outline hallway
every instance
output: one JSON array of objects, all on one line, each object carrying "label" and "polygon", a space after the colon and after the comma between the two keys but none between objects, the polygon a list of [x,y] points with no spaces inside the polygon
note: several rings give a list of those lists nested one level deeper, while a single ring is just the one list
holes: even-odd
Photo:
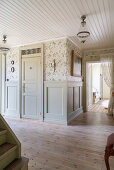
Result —
[{"label": "hallway", "polygon": [[88,111],[91,112],[102,112],[106,114],[108,113],[108,106],[109,100],[99,100],[97,103],[90,105]]},{"label": "hallway", "polygon": [[[75,120],[68,126],[58,125],[45,123],[34,120],[25,119],[21,120],[17,119],[6,119],[9,124],[14,131],[21,142],[22,146],[22,155],[23,155],[29,158],[29,170],[57,170],[55,169],[62,170],[105,170],[104,155],[104,151],[107,138],[108,135],[114,132],[114,118],[110,117],[103,113],[96,113],[92,114],[92,112],[87,112],[80,116]],[[111,170],[114,170],[114,158],[110,159]]]}]

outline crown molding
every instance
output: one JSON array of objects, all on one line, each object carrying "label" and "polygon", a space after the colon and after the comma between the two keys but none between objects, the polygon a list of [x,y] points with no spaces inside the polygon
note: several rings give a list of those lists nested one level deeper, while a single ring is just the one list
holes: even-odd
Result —
[{"label": "crown molding", "polygon": [[78,47],[81,52],[82,50],[83,49],[79,46],[80,45],[75,42],[69,37],[66,38],[74,44],[74,45]]},{"label": "crown molding", "polygon": [[89,55],[94,56],[99,55],[99,56],[103,54],[110,54],[114,53],[114,48],[106,48],[104,49],[99,49],[89,50],[85,50],[84,53],[85,56],[91,56]]}]

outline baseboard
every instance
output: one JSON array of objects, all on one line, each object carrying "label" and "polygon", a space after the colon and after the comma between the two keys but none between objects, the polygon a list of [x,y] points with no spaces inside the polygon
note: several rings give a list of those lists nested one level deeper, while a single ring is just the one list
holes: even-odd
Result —
[{"label": "baseboard", "polygon": [[73,120],[83,113],[83,108],[80,108],[75,111],[70,113],[68,113],[68,124]]},{"label": "baseboard", "polygon": [[14,114],[2,113],[2,116],[6,118],[20,118],[20,114]]},{"label": "baseboard", "polygon": [[44,122],[48,123],[57,124],[63,125],[67,125],[67,121],[60,120],[48,119],[44,119]]}]

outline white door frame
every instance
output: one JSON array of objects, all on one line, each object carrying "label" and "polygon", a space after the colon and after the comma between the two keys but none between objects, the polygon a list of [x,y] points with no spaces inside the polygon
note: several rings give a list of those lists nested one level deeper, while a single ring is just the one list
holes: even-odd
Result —
[{"label": "white door frame", "polygon": [[102,63],[99,61],[86,61],[86,111],[88,111],[88,95],[87,82],[88,78],[87,71],[87,67],[88,63],[92,63],[90,64],[95,63]]},{"label": "white door frame", "polygon": [[1,96],[1,114],[4,115],[5,113],[5,105],[6,101],[5,103],[6,97],[6,92],[5,94],[6,86],[6,54],[1,54],[1,61],[2,59],[1,63],[2,71],[2,76],[1,81],[2,79],[1,83],[2,83],[1,89],[2,87],[1,91],[2,89]]},{"label": "white door frame", "polygon": [[[89,98],[87,98],[91,96],[91,102],[92,100],[92,76],[91,79],[91,83],[89,87],[91,88],[91,95],[89,95],[89,90],[87,85],[89,84],[88,80],[89,82],[89,77],[90,75],[88,73],[88,68],[89,64],[93,64],[89,62],[87,62],[86,65],[86,104],[87,110],[88,112],[89,102]],[[92,68],[91,70],[91,75],[92,73]]]},{"label": "white door frame", "polygon": [[[4,102],[4,98],[2,101],[2,97],[3,91],[2,92],[3,85],[2,84],[3,80],[2,71],[3,73],[2,68],[3,70],[2,65],[3,67],[2,61],[2,57],[3,55],[1,53],[0,56],[0,115],[3,111],[2,112],[3,109],[2,104],[4,104],[3,100]],[[5,57],[6,56],[4,56],[4,57]],[[5,67],[4,66],[4,68],[5,68]],[[3,88],[3,90],[4,90],[4,89]]]},{"label": "white door frame", "polygon": [[[44,92],[43,88],[44,90],[43,85],[43,44],[41,43],[42,44],[37,44],[31,45],[20,47],[20,51],[19,62],[19,91],[20,97],[19,95],[19,100],[20,110],[19,108],[20,112],[20,118],[22,118],[22,50],[32,49],[37,48],[41,48],[41,52],[40,55],[38,54],[40,53],[32,54],[33,55],[42,57],[41,58],[41,113],[39,117],[39,120],[43,121],[44,119],[44,95],[43,90]],[[26,55],[26,56],[30,56],[31,55]]]}]

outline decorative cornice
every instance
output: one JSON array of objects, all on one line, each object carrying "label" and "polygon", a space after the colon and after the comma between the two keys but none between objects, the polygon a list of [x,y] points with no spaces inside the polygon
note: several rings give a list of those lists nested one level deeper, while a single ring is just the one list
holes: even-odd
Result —
[{"label": "decorative cornice", "polygon": [[78,44],[75,42],[69,37],[66,38],[72,43],[79,48],[80,52],[82,49],[79,44]]},{"label": "decorative cornice", "polygon": [[103,54],[108,54],[112,53],[110,54],[114,53],[114,48],[108,48],[106,49],[102,49],[90,50],[84,51],[84,56],[91,56],[89,55],[94,56],[99,56]]}]

